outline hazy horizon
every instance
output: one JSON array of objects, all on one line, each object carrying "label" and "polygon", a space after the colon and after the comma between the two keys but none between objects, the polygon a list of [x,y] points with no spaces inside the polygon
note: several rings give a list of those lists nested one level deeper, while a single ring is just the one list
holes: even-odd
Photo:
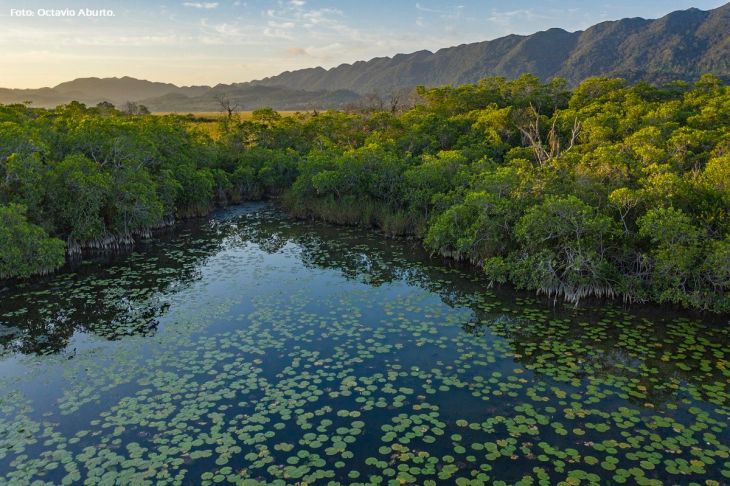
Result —
[{"label": "hazy horizon", "polygon": [[[341,64],[427,49],[432,51],[460,44],[488,40],[511,34],[527,34],[556,27],[570,31],[581,30],[600,22],[630,17],[658,18],[672,11],[694,7],[709,11],[727,2],[716,0],[681,0],[632,2],[625,0],[589,4],[575,0],[517,1],[504,8],[496,1],[425,2],[346,2],[293,0],[270,2],[251,0],[190,1],[120,2],[97,0],[92,4],[74,0],[51,6],[39,1],[0,0],[0,62],[5,68],[0,81],[0,87],[30,89],[55,86],[63,82],[86,77],[129,77],[183,85],[208,85],[248,81],[278,74],[284,71],[320,66],[330,68]],[[89,8],[102,17],[69,16],[69,12]],[[39,16],[39,9],[55,9],[54,16]]]}]

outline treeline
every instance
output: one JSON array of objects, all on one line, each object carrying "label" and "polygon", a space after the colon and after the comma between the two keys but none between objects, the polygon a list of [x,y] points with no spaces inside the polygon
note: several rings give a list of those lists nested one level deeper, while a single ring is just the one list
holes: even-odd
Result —
[{"label": "treeline", "polygon": [[65,262],[65,253],[78,253],[84,248],[110,249],[131,243],[135,238],[148,235],[152,229],[171,223],[175,218],[206,214],[213,206],[216,183],[219,178],[216,168],[216,147],[210,140],[198,135],[177,117],[129,116],[105,104],[90,109],[77,102],[53,110],[31,109],[22,105],[0,106],[0,221],[0,278],[21,277],[53,271]]},{"label": "treeline", "polygon": [[214,206],[277,195],[294,216],[379,228],[388,235],[416,235],[432,252],[480,265],[494,282],[505,282],[576,302],[585,296],[615,296],[634,301],[656,301],[721,312],[730,311],[730,104],[729,88],[710,75],[693,84],[675,83],[657,87],[641,84],[631,86],[619,79],[589,79],[571,92],[561,80],[542,83],[531,75],[512,81],[492,77],[472,85],[418,90],[418,103],[402,114],[390,109],[353,112],[329,112],[283,117],[271,110],[258,110],[250,120],[224,119],[220,139],[213,140],[193,129],[180,117],[126,116],[108,108],[87,108],[74,104],[50,111],[11,106],[0,110],[0,216],[14,222],[0,229],[0,276],[25,275],[54,269],[64,248],[51,237],[62,238],[69,249],[128,241],[174,219],[204,213]]}]

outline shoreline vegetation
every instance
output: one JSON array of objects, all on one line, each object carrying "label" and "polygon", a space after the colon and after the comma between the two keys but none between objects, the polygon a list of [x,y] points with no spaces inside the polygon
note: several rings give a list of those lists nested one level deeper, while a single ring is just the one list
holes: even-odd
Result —
[{"label": "shoreline vegetation", "polygon": [[0,280],[51,273],[64,264],[66,257],[90,249],[110,249],[127,245],[181,219],[208,214],[214,207],[276,197],[293,217],[378,228],[388,236],[415,236],[434,254],[474,263],[495,283],[507,283],[576,304],[585,297],[620,298],[630,302],[656,302],[721,313],[730,312],[730,88],[709,74],[693,84],[678,82],[657,86],[604,78],[588,79],[572,91],[559,78],[546,83],[527,74],[511,82],[496,77],[457,87],[417,88],[408,104],[396,98],[356,110],[285,114],[262,108],[243,118],[230,111],[214,122],[181,115],[129,115],[106,103],[91,108],[76,102],[51,110],[0,104]]}]

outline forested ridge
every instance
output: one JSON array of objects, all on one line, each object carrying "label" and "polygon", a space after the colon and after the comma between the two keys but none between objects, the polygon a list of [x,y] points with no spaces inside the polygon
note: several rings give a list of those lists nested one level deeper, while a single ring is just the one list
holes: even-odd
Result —
[{"label": "forested ridge", "polygon": [[524,73],[531,73],[544,80],[562,76],[572,87],[592,76],[622,77],[631,81],[662,82],[677,80],[694,81],[703,73],[712,73],[730,80],[730,2],[715,9],[704,11],[694,8],[672,12],[658,19],[627,18],[597,23],[583,31],[569,32],[557,27],[529,35],[510,35],[491,40],[448,47],[432,52],[425,50],[342,65],[326,69],[320,67],[295,70],[253,82],[251,84],[288,89],[329,90],[346,90],[362,94],[418,85],[435,86],[471,83],[485,77],[498,76],[514,79]]},{"label": "forested ridge", "polygon": [[205,214],[217,206],[276,196],[290,213],[298,217],[379,228],[387,236],[413,235],[435,254],[466,260],[482,268],[494,283],[509,283],[576,302],[586,296],[610,296],[635,301],[657,301],[718,312],[730,312],[730,92],[720,79],[707,75],[695,84],[631,85],[620,79],[592,78],[570,91],[561,79],[545,83],[527,74],[514,81],[494,77],[458,87],[418,88],[418,103],[404,111],[395,102],[383,109],[319,112],[284,118],[270,109],[257,110],[249,121],[225,116],[214,138],[183,116],[126,115],[105,103],[93,108],[75,102],[49,111],[20,105],[0,106],[0,278],[23,277],[54,271],[64,263],[66,255],[88,249],[124,246],[180,218]]}]

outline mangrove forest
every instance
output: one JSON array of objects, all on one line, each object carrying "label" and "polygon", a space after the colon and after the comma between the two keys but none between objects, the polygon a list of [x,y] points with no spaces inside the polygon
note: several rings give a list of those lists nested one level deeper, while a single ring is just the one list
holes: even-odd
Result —
[{"label": "mangrove forest", "polygon": [[694,84],[677,82],[656,86],[606,78],[588,79],[571,91],[560,78],[544,83],[531,74],[510,81],[496,77],[457,87],[419,88],[408,99],[342,111],[310,112],[284,116],[271,109],[259,109],[246,119],[229,112],[211,128],[189,116],[130,114],[105,103],[92,107],[74,102],[51,110],[11,104],[0,108],[0,278],[23,278],[55,271],[69,259],[87,251],[121,249],[176,221],[207,214],[216,207],[263,199],[273,199],[295,217],[377,229],[384,237],[416,237],[431,254],[470,262],[485,274],[490,286],[504,283],[575,303],[586,297],[615,298],[630,302],[650,301],[715,312],[730,311],[730,90],[721,80],[707,74]]}]

